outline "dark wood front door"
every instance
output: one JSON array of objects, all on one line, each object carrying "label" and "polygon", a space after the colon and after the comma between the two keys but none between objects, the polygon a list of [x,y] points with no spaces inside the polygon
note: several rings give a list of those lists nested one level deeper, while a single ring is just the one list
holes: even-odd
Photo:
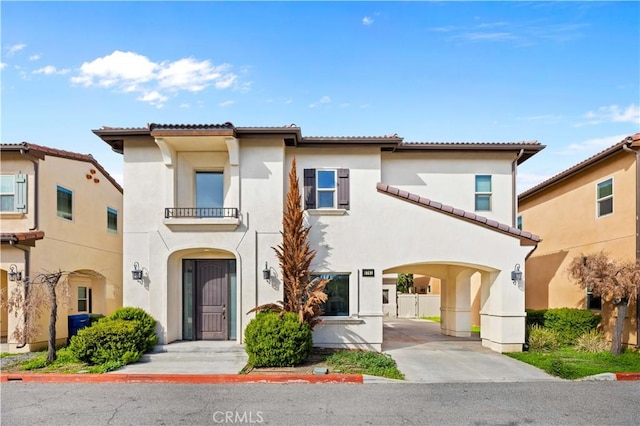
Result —
[{"label": "dark wood front door", "polygon": [[213,260],[211,261],[197,261],[196,306],[196,338],[203,340],[226,340],[228,337],[228,322],[226,313],[227,309],[227,289],[228,285],[227,272],[227,261],[221,261]]}]

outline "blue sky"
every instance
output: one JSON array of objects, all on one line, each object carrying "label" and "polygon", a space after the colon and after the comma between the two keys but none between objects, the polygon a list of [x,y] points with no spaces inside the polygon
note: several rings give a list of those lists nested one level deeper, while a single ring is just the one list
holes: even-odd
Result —
[{"label": "blue sky", "polygon": [[303,136],[375,136],[396,133],[407,141],[480,141],[501,142],[537,140],[549,147],[519,167],[519,192],[640,130],[640,2],[94,2],[1,2],[1,141],[9,144],[24,141],[94,155],[117,179],[122,180],[122,158],[90,132],[102,126],[143,126],[147,123],[233,123],[238,126],[279,126],[294,123],[302,128]]}]

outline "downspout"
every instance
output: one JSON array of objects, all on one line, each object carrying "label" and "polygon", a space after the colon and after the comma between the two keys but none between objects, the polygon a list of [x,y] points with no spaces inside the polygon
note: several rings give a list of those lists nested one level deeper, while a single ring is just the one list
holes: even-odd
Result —
[{"label": "downspout", "polygon": [[[39,160],[35,160],[31,158],[28,159],[34,164],[34,212],[33,227],[28,230],[32,231],[37,230],[39,226],[39,199],[38,195],[39,189]],[[26,156],[28,154],[28,150],[22,149],[21,148],[20,153],[22,156]]]},{"label": "downspout", "polygon": [[514,160],[513,160],[511,169],[512,173],[512,227],[516,227],[517,205],[516,182],[516,176],[517,164],[519,160],[524,154],[524,150],[522,148]]},{"label": "downspout", "polygon": [[[30,263],[30,248],[24,248],[19,246],[15,241],[12,240],[8,243],[13,247],[17,248],[25,253],[25,276],[23,281],[25,288],[25,301],[27,297],[29,289]],[[25,329],[25,333],[23,333],[23,343],[17,346],[16,345],[16,349],[21,349],[27,345],[26,327],[27,319],[27,312],[24,313],[24,322],[23,326]]]},{"label": "downspout", "polygon": [[[622,145],[623,150],[634,154],[636,158],[635,166],[636,172],[636,180],[635,184],[636,192],[635,196],[636,202],[636,262],[640,263],[640,152],[633,150],[625,144]],[[640,348],[640,284],[638,282],[636,304],[636,321],[637,331],[636,338],[637,340],[635,348]]]}]

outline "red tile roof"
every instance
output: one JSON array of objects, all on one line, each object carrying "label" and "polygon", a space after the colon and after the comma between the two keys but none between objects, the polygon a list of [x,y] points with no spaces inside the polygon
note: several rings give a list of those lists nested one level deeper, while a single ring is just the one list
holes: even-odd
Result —
[{"label": "red tile roof", "polygon": [[21,243],[30,245],[34,244],[36,240],[40,240],[44,238],[44,231],[31,231],[27,232],[1,233],[0,236],[0,241],[4,243],[14,242],[15,243]]},{"label": "red tile roof", "polygon": [[377,183],[377,191],[407,201],[425,208],[457,218],[510,236],[519,238],[522,245],[535,245],[541,241],[540,237],[529,232],[524,231],[478,215],[440,203],[418,195],[407,192],[383,183]]},{"label": "red tile roof", "polygon": [[521,193],[518,197],[519,201],[521,201],[532,196],[557,183],[564,180],[577,173],[623,150],[624,145],[631,148],[640,148],[640,133],[636,133],[609,147],[558,174],[529,189]]},{"label": "red tile roof", "polygon": [[123,193],[123,190],[119,183],[105,170],[91,154],[82,154],[39,145],[27,142],[23,142],[18,144],[0,144],[0,151],[16,151],[14,152],[24,151],[34,155],[37,157],[42,158],[47,155],[75,160],[88,162],[95,166],[116,188],[119,192]]}]

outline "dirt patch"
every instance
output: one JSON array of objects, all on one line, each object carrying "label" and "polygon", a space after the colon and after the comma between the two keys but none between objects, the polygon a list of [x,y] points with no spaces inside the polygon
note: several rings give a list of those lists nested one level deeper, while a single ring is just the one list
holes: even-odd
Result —
[{"label": "dirt patch", "polygon": [[305,362],[299,366],[291,367],[280,367],[258,368],[253,368],[245,370],[245,374],[255,375],[256,374],[312,374],[315,367],[327,368],[329,373],[337,373],[337,371],[332,371],[332,368],[326,363],[326,359],[332,354],[341,350],[342,349],[313,348],[311,353]]}]

